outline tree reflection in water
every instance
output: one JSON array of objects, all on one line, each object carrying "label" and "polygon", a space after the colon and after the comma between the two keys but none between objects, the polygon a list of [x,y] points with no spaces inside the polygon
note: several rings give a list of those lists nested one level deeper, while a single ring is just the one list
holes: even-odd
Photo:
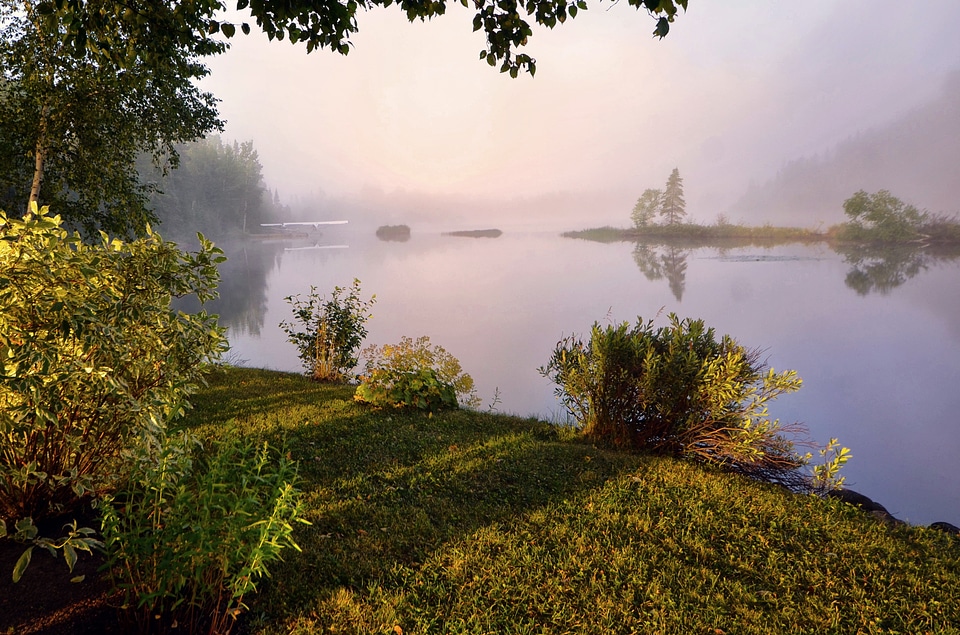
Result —
[{"label": "tree reflection in water", "polygon": [[679,303],[685,290],[687,262],[686,262],[690,249],[669,245],[637,242],[634,247],[633,256],[636,265],[648,280],[654,281],[666,278],[672,293]]},{"label": "tree reflection in water", "polygon": [[871,293],[887,294],[910,279],[934,265],[960,258],[960,249],[955,248],[949,249],[915,245],[838,245],[833,248],[836,252],[844,257],[844,262],[852,266],[845,277],[845,284],[859,295],[865,296]]}]

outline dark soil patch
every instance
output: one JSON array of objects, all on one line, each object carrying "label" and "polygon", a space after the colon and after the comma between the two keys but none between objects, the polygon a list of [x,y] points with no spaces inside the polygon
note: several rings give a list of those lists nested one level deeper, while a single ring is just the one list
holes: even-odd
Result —
[{"label": "dark soil patch", "polygon": [[[12,572],[25,547],[8,539],[0,540],[0,635],[14,634],[21,635],[113,635],[121,633],[116,608],[117,598],[110,596],[111,585],[109,579],[97,571],[104,561],[102,555],[80,552],[74,571],[70,573],[62,557],[54,557],[44,549],[35,548],[31,563],[18,583],[12,583]],[[73,577],[83,575],[82,582],[70,582]]]}]

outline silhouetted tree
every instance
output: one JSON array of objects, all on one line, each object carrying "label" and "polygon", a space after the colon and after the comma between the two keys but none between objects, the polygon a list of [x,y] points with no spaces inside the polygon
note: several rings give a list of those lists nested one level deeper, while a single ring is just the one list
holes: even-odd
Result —
[{"label": "silhouetted tree", "polygon": [[662,201],[661,214],[665,219],[667,224],[679,224],[686,215],[684,195],[683,192],[683,181],[679,174],[678,168],[674,168],[667,181],[663,195]]}]

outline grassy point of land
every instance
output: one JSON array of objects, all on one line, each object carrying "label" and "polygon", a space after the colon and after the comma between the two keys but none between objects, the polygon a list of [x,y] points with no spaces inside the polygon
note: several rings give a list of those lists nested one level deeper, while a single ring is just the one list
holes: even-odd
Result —
[{"label": "grassy point of land", "polygon": [[446,411],[434,416],[368,408],[352,400],[352,387],[315,384],[300,376],[253,369],[217,369],[184,423],[205,437],[240,433],[280,444],[298,461],[311,524],[298,529],[296,537],[304,552],[289,552],[253,601],[243,632],[270,634],[357,633],[960,633],[960,540],[939,531],[915,527],[889,527],[849,505],[790,494],[778,488],[671,459],[618,453],[591,446],[570,433],[539,421],[472,411]]},{"label": "grassy point of land", "polygon": [[617,228],[608,226],[562,233],[563,237],[576,238],[601,242],[616,242],[661,241],[682,246],[697,246],[705,243],[714,244],[727,244],[731,246],[770,246],[781,244],[799,242],[816,242],[828,240],[829,234],[814,230],[791,227],[778,227],[767,225],[753,227],[733,224],[705,225],[683,223],[672,225],[652,225],[642,229],[634,228]]}]

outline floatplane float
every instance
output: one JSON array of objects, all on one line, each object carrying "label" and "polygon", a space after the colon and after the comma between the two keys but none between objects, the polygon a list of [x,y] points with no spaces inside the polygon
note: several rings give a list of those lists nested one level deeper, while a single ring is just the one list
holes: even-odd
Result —
[{"label": "floatplane float", "polygon": [[313,250],[336,249],[346,249],[350,246],[346,245],[321,245],[317,243],[311,246],[293,247],[285,247],[283,251],[298,251]]},{"label": "floatplane float", "polygon": [[[326,221],[296,221],[276,223],[261,223],[260,226],[266,228],[280,228],[282,236],[284,232],[289,232],[298,228],[313,227],[315,232],[322,225],[340,225],[347,224],[348,220],[330,220]],[[286,247],[284,251],[317,250],[328,249],[346,249],[349,245],[322,245],[315,243],[314,245],[298,247]]]},{"label": "floatplane float", "polygon": [[338,225],[347,224],[348,220],[332,220],[330,221],[302,221],[292,222],[270,223],[261,223],[260,227],[277,227],[283,230],[301,227],[312,226],[316,230],[322,225]]}]

